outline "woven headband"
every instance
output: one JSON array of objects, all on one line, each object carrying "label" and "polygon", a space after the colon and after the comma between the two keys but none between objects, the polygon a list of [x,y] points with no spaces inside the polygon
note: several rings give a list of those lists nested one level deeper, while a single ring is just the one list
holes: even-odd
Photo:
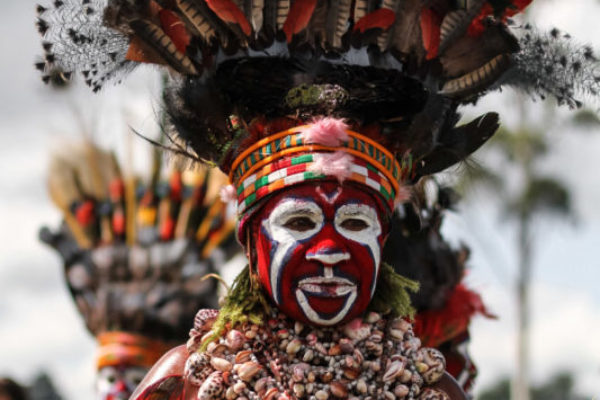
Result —
[{"label": "woven headband", "polygon": [[327,162],[327,157],[336,152],[342,152],[351,156],[351,161],[348,165],[348,172],[343,178],[367,186],[382,196],[391,211],[393,208],[396,197],[399,192],[400,182],[406,179],[412,168],[412,161],[409,157],[401,165],[389,151],[371,139],[354,131],[346,130],[348,141],[342,141],[336,146],[330,146],[317,143],[308,143],[303,134],[312,125],[302,125],[267,137],[257,142],[242,153],[233,162],[229,177],[235,187],[238,204],[238,213],[241,214],[262,198],[284,188],[307,181],[327,179],[335,176],[320,170],[317,166]]}]

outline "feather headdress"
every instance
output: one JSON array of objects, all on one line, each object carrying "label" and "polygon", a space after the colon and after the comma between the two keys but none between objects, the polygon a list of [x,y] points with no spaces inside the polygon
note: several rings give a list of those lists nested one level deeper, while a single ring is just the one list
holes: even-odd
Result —
[{"label": "feather headdress", "polygon": [[217,306],[217,282],[204,278],[234,254],[237,245],[233,239],[234,223],[227,216],[226,207],[218,197],[218,189],[225,178],[218,172],[183,172],[174,169],[167,182],[159,178],[161,174],[156,164],[149,184],[124,176],[114,156],[88,142],[54,156],[49,171],[49,191],[54,202],[62,210],[65,224],[55,233],[46,228],[40,230],[41,239],[56,249],[64,260],[64,273],[69,290],[88,329],[100,342],[99,366],[119,361],[119,354],[127,354],[132,349],[144,365],[152,365],[162,354],[154,343],[178,343],[187,339],[190,323],[198,309]]},{"label": "feather headdress", "polygon": [[[491,137],[498,127],[498,114],[489,113],[458,127],[458,107],[473,101],[490,89],[509,84],[541,96],[553,95],[567,105],[578,106],[578,93],[597,94],[596,59],[588,48],[577,47],[561,34],[558,44],[549,36],[531,29],[509,30],[506,19],[524,9],[532,0],[342,0],[57,0],[51,7],[39,7],[38,27],[44,38],[45,58],[37,66],[46,72],[56,65],[68,74],[79,70],[93,90],[98,90],[111,80],[117,80],[141,62],[166,65],[175,73],[166,95],[166,107],[178,134],[200,159],[218,164],[234,184],[241,213],[274,188],[309,179],[319,179],[329,174],[313,170],[317,159],[297,160],[291,155],[332,152],[342,149],[363,160],[350,166],[351,174],[343,179],[370,184],[393,208],[393,199],[401,190],[397,182],[415,182],[419,177],[439,171],[467,157]],[[335,148],[318,142],[310,151],[300,135],[322,116],[343,120],[351,132],[361,132]],[[275,163],[279,155],[294,162],[307,164],[301,173]],[[567,54],[580,54],[574,62]],[[269,141],[279,132],[287,133]]]}]

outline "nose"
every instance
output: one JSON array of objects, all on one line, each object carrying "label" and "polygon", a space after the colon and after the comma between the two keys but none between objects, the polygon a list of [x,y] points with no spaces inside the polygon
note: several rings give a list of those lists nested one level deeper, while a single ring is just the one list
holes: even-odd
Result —
[{"label": "nose", "polygon": [[309,260],[315,260],[328,265],[333,265],[338,263],[344,260],[350,259],[350,254],[344,252],[324,253],[320,253],[307,254],[306,259]]},{"label": "nose", "polygon": [[117,381],[113,388],[113,393],[120,398],[127,398],[129,393],[129,391],[127,385],[123,380],[118,380],[120,381]]},{"label": "nose", "polygon": [[321,240],[317,241],[314,246],[307,250],[305,258],[310,261],[317,261],[327,266],[332,266],[340,262],[351,258],[350,254],[341,244],[339,240],[333,240],[337,238],[327,232],[323,232],[324,234]]}]

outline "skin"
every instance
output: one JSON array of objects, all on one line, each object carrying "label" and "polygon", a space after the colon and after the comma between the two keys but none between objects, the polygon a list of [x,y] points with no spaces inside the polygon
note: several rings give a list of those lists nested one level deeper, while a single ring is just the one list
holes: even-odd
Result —
[{"label": "skin", "polygon": [[384,213],[378,201],[370,192],[361,187],[330,182],[324,182],[319,185],[309,184],[295,186],[272,197],[255,217],[257,268],[260,281],[273,301],[286,315],[303,322],[319,326],[331,326],[347,322],[363,313],[373,296],[379,271],[380,260],[387,227],[380,219]]},{"label": "skin", "polygon": [[98,400],[127,400],[142,380],[148,371],[148,368],[136,366],[118,365],[120,366],[109,366],[101,368],[98,372],[96,380],[96,392]]}]

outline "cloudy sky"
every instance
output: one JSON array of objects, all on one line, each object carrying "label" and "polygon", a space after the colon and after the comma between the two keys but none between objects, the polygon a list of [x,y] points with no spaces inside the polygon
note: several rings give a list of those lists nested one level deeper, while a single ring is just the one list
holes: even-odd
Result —
[{"label": "cloudy sky", "polygon": [[[83,87],[56,97],[41,84],[32,63],[40,48],[34,27],[34,2],[29,0],[3,0],[0,18],[1,55],[0,72],[0,310],[0,375],[11,375],[27,383],[40,369],[48,370],[67,399],[92,397],[94,341],[87,333],[65,289],[58,257],[37,241],[37,231],[44,223],[55,227],[61,218],[46,196],[45,171],[50,150],[79,135],[83,127],[97,126],[91,133],[106,146],[122,146],[127,124],[152,134],[157,80],[150,70],[132,77],[127,86],[107,90],[95,97]],[[533,302],[532,351],[532,377],[538,383],[559,370],[569,369],[575,372],[578,391],[600,397],[600,289],[600,182],[597,172],[600,168],[600,132],[574,132],[562,126],[549,133],[557,143],[556,150],[542,163],[541,168],[562,178],[573,192],[578,219],[576,224],[541,219],[536,226]],[[473,248],[469,284],[482,293],[490,309],[500,317],[497,321],[479,320],[474,322],[472,353],[480,368],[479,389],[512,371],[515,357],[513,282],[515,274],[515,226],[502,221],[495,208],[493,194],[481,191],[463,204],[460,212],[448,216],[444,230],[454,242],[464,241]],[[535,11],[542,26],[555,25],[572,33],[584,42],[595,42],[595,49],[600,50],[597,22],[600,10],[595,0],[551,1],[536,0]],[[505,103],[501,94],[481,103],[477,111],[502,107]],[[82,123],[74,118],[74,109],[85,115]],[[503,120],[510,124],[510,112],[506,112]],[[478,154],[481,162],[486,154]],[[144,156],[135,157],[142,163]]]}]

